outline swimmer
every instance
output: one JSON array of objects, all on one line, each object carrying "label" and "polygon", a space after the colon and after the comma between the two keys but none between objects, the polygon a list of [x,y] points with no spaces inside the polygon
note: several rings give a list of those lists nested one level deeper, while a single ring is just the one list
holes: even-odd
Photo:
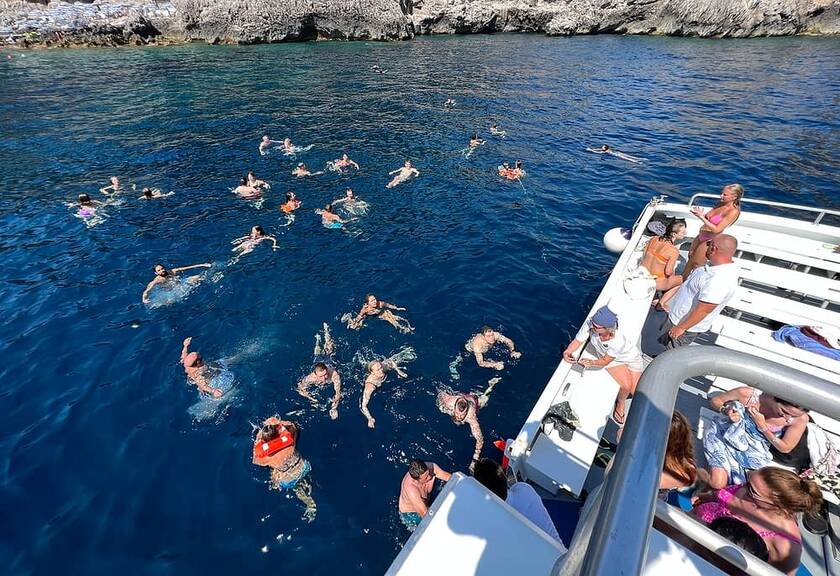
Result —
[{"label": "swimmer", "polygon": [[333,161],[333,166],[339,169],[354,167],[358,170],[360,169],[359,165],[354,161],[350,159],[346,153],[340,158]]},{"label": "swimmer", "polygon": [[197,352],[189,352],[189,348],[192,338],[190,336],[184,340],[180,358],[180,361],[184,368],[189,382],[197,386],[200,391],[211,395],[215,398],[220,398],[223,394],[222,390],[211,386],[208,381],[208,368],[201,355]]},{"label": "swimmer", "polygon": [[[156,264],[154,268],[155,277],[147,286],[143,292],[141,298],[144,303],[149,303],[149,294],[154,287],[171,283],[177,280],[179,273],[189,270],[199,268],[209,268],[213,265],[209,263],[205,263],[188,266],[172,268],[171,270],[160,264]],[[194,281],[195,277],[191,277],[187,281]]]},{"label": "swimmer", "polygon": [[366,316],[375,316],[389,323],[402,333],[408,333],[413,331],[414,329],[406,319],[394,314],[391,310],[400,311],[405,311],[406,309],[377,299],[374,294],[368,294],[365,299],[365,302],[356,316],[348,319],[343,318],[347,323],[349,329],[359,329],[363,326]]},{"label": "swimmer", "polygon": [[390,175],[396,175],[386,186],[386,188],[392,188],[414,176],[419,176],[419,172],[417,169],[413,168],[411,162],[407,160],[404,164],[404,166],[388,173]]},{"label": "swimmer", "polygon": [[152,188],[144,187],[142,190],[142,196],[137,199],[144,200],[148,200],[166,197],[174,194],[174,192],[164,193],[158,188]]},{"label": "swimmer", "polygon": [[594,153],[603,154],[609,154],[628,161],[635,163],[641,163],[645,158],[635,157],[613,149],[607,145],[603,145],[599,148],[591,148],[587,147],[586,151]]},{"label": "swimmer", "polygon": [[525,174],[525,172],[522,166],[522,161],[518,159],[515,163],[514,172],[515,175],[519,178],[523,177]]},{"label": "swimmer", "polygon": [[252,171],[248,171],[246,178],[247,178],[247,185],[254,188],[263,188],[267,190],[272,187],[266,182],[262,180],[257,179]]},{"label": "swimmer", "polygon": [[286,202],[280,205],[279,209],[285,213],[289,214],[294,211],[301,207],[301,201],[296,197],[295,193],[290,191],[286,193]]},{"label": "swimmer", "polygon": [[407,374],[400,365],[400,361],[415,358],[414,351],[410,348],[405,348],[389,358],[382,360],[375,360],[368,362],[366,366],[367,376],[364,383],[363,395],[360,406],[361,413],[366,417],[369,428],[374,428],[375,424],[375,420],[370,413],[368,409],[369,402],[374,391],[381,387],[387,377],[387,372],[392,371],[396,373],[399,378],[406,378]]},{"label": "swimmer", "polygon": [[499,128],[496,123],[493,123],[490,128],[490,133],[495,136],[498,136],[503,138],[507,135],[506,131]]},{"label": "swimmer", "polygon": [[113,175],[110,179],[110,185],[100,188],[100,191],[102,194],[109,195],[115,194],[123,191],[119,178]]},{"label": "swimmer", "polygon": [[303,516],[306,521],[313,522],[317,511],[315,502],[311,495],[311,485],[306,477],[311,471],[311,464],[301,456],[297,449],[300,433],[300,427],[294,422],[282,420],[275,416],[266,419],[258,430],[254,443],[252,461],[254,465],[269,467],[271,471],[271,487],[280,490],[292,490],[306,508]]},{"label": "swimmer", "polygon": [[512,169],[507,161],[498,167],[498,174],[503,177],[510,180],[520,180],[525,174],[521,161],[516,161],[514,166]]},{"label": "swimmer", "polygon": [[334,200],[331,204],[334,206],[339,204],[343,204],[347,205],[349,204],[353,204],[360,201],[356,197],[352,189],[348,187],[345,192],[345,197]]},{"label": "swimmer", "polygon": [[268,149],[277,145],[283,145],[283,142],[270,139],[268,135],[263,135],[261,140],[259,144],[259,151],[261,155],[265,155]]},{"label": "swimmer", "polygon": [[331,204],[326,204],[323,210],[316,209],[314,213],[322,215],[321,216],[323,226],[330,228],[340,228],[347,222],[333,212],[333,208]]},{"label": "swimmer", "polygon": [[436,463],[414,459],[409,462],[408,472],[403,476],[398,504],[398,509],[400,520],[410,532],[414,531],[428,512],[428,508],[431,502],[431,494],[437,479],[446,482],[450,479],[451,474],[441,469]]},{"label": "swimmer", "polygon": [[455,100],[450,98],[445,101],[444,105],[446,108],[453,107],[454,107],[456,103]]},{"label": "swimmer", "polygon": [[477,134],[474,133],[471,137],[469,143],[469,147],[471,148],[475,148],[484,144],[486,144],[484,140],[478,138]]},{"label": "swimmer", "polygon": [[293,175],[299,178],[302,177],[312,176],[316,176],[325,173],[322,171],[314,172],[310,172],[306,166],[302,161],[297,166],[292,172],[292,176]]},{"label": "swimmer", "polygon": [[334,389],[334,394],[329,412],[330,418],[334,420],[338,418],[338,405],[341,398],[341,378],[335,366],[335,347],[329,331],[328,325],[324,322],[323,326],[324,338],[322,348],[320,334],[316,333],[315,338],[315,346],[313,352],[313,370],[298,382],[297,390],[299,394],[310,401],[315,407],[319,407],[319,401],[309,391],[310,386],[322,387],[331,382]]},{"label": "swimmer", "polygon": [[278,247],[276,239],[272,236],[266,235],[262,227],[260,226],[253,226],[249,235],[233,240],[231,243],[235,245],[232,251],[238,252],[238,255],[243,255],[252,252],[259,243],[265,240],[271,240],[273,244],[271,249],[276,251]]},{"label": "swimmer", "polygon": [[246,178],[241,178],[238,186],[234,188],[233,192],[243,198],[248,199],[260,198],[262,195],[262,191],[258,188],[249,185]]},{"label": "swimmer", "polygon": [[443,413],[451,416],[454,423],[459,426],[465,423],[469,425],[475,444],[473,456],[468,469],[472,472],[475,464],[480,457],[484,439],[478,419],[479,410],[486,402],[486,395],[478,396],[472,393],[451,393],[440,391],[437,397],[437,403],[439,410]]},{"label": "swimmer", "polygon": [[515,350],[515,346],[512,340],[500,333],[495,331],[488,326],[483,326],[478,334],[476,334],[466,342],[465,347],[466,351],[474,355],[476,361],[479,366],[499,370],[504,370],[504,363],[500,361],[491,361],[484,358],[484,355],[494,346],[498,343],[502,343],[508,348],[513,359],[517,359],[521,357],[521,353]]},{"label": "swimmer", "polygon": [[384,69],[377,65],[373,65],[370,69],[375,72],[382,74],[384,74],[388,71]]},{"label": "swimmer", "polygon": [[[96,213],[96,205],[102,205],[102,202],[92,200],[88,194],[83,193],[78,195],[78,215],[84,218],[88,218],[93,217]],[[68,203],[68,207],[73,205]]]}]

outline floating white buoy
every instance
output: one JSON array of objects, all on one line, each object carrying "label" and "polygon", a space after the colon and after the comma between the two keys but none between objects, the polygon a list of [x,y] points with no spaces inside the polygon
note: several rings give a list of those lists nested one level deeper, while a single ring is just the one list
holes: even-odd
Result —
[{"label": "floating white buoy", "polygon": [[625,228],[612,228],[603,236],[603,244],[607,250],[613,253],[621,253],[628,244],[632,234],[632,230]]}]

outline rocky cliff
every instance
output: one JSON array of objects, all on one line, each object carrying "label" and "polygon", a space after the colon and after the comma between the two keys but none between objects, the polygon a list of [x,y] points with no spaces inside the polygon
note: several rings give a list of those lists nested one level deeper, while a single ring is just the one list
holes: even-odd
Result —
[{"label": "rocky cliff", "polygon": [[168,0],[97,0],[91,3],[43,2],[39,4],[22,1],[0,2],[0,43],[23,45],[114,45],[190,41],[253,43],[329,39],[403,40],[422,34],[451,34],[517,31],[558,35],[608,33],[651,34],[714,37],[741,37],[801,34],[840,35],[840,0]]}]

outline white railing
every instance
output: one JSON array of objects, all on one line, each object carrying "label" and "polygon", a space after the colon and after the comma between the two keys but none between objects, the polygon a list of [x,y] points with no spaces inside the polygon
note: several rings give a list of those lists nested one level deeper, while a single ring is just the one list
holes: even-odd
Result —
[{"label": "white railing", "polygon": [[[825,215],[831,215],[840,217],[840,211],[809,206],[798,205],[772,201],[747,198],[741,198],[740,204],[752,204],[813,213],[817,214],[813,222],[815,224],[820,224]],[[689,209],[694,206],[696,198],[708,198],[717,200],[721,197],[715,194],[705,193],[697,193],[692,196],[688,203]]]}]

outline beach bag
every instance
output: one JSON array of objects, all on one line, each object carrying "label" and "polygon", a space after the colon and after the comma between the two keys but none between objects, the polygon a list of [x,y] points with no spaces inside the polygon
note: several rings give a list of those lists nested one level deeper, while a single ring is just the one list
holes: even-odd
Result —
[{"label": "beach bag", "polygon": [[638,268],[628,274],[623,281],[624,292],[633,300],[651,299],[656,289],[656,279],[643,267],[639,266]]},{"label": "beach bag", "polygon": [[816,475],[825,476],[838,476],[838,460],[840,460],[840,455],[831,440],[822,428],[815,423],[809,422],[807,426],[808,430],[807,440],[811,461],[811,465],[812,469]]}]

